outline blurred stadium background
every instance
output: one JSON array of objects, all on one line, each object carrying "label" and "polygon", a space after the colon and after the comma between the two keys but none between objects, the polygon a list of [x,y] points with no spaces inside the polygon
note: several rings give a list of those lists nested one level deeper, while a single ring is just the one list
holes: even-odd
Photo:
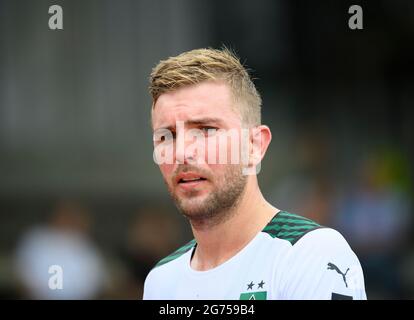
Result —
[{"label": "blurred stadium background", "polygon": [[[319,1],[263,0],[259,1],[125,0],[60,0],[48,1],[0,0],[0,298],[26,298],[135,299],[141,297],[144,277],[157,260],[191,237],[191,231],[170,200],[152,156],[152,136],[149,124],[150,98],[146,91],[150,69],[161,59],[194,48],[226,45],[234,49],[252,70],[263,99],[263,120],[273,130],[273,140],[259,176],[264,195],[277,207],[301,214],[340,231],[348,240],[360,259],[364,270],[368,299],[414,299],[414,214],[413,210],[414,116],[414,6],[411,1]],[[45,290],[44,285],[48,278],[47,265],[64,264],[64,292]],[[352,31],[348,28],[348,7],[359,3],[364,10],[364,30]],[[54,4],[63,6],[64,31],[51,31],[48,27],[48,7]]]}]

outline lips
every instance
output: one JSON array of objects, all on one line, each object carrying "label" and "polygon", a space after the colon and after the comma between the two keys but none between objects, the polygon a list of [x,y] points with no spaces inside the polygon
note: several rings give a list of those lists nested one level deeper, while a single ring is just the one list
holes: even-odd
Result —
[{"label": "lips", "polygon": [[185,183],[197,181],[207,180],[204,178],[193,178],[191,179],[181,179],[180,178],[179,183]]},{"label": "lips", "polygon": [[190,184],[194,184],[207,180],[205,177],[197,173],[191,172],[186,172],[184,173],[180,173],[176,178],[176,183],[181,185]]}]

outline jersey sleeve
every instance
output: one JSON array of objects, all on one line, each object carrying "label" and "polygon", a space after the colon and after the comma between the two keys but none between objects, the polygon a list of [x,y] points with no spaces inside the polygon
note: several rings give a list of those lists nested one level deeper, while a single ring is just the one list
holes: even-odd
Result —
[{"label": "jersey sleeve", "polygon": [[366,296],[364,284],[363,272],[359,261],[357,257],[341,234],[333,229],[325,228],[312,231],[305,235],[291,247],[283,272],[280,296],[284,299],[297,300],[309,300],[313,299],[324,300],[336,300],[340,299],[359,300],[365,300]]}]

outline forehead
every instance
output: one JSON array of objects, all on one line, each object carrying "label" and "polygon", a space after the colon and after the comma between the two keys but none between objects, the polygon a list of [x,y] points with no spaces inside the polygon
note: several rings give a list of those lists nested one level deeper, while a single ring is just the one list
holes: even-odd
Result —
[{"label": "forehead", "polygon": [[234,110],[234,104],[230,86],[223,82],[204,82],[199,84],[184,87],[161,95],[158,99],[152,111],[152,121],[154,129],[171,126],[177,121],[191,121],[195,119],[210,118],[217,118],[231,127],[240,123],[240,114]]}]

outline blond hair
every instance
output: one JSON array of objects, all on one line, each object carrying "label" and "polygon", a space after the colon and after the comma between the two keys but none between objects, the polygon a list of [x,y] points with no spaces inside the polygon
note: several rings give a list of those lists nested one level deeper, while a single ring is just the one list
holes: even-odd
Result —
[{"label": "blond hair", "polygon": [[161,61],[154,67],[151,73],[149,90],[153,100],[153,107],[159,97],[163,94],[183,87],[201,83],[205,81],[224,81],[230,86],[235,103],[238,107],[242,121],[246,124],[251,125],[259,125],[261,122],[261,98],[252,81],[247,70],[240,62],[239,58],[232,52],[229,49],[225,48],[221,50],[213,49],[195,49]]}]

